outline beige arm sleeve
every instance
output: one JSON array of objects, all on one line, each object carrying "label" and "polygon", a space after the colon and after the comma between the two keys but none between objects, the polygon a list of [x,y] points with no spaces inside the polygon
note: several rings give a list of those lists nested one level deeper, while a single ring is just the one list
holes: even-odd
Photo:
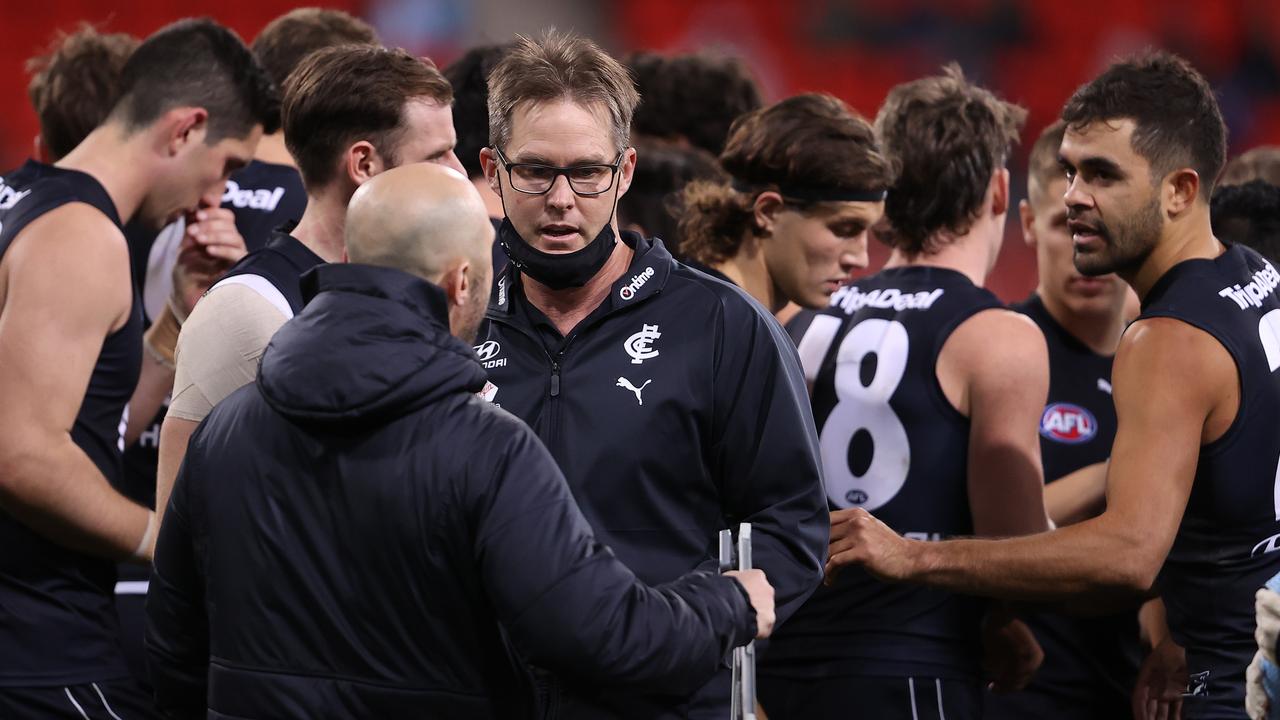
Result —
[{"label": "beige arm sleeve", "polygon": [[255,380],[259,360],[271,337],[286,320],[278,309],[255,291],[243,285],[229,284],[214,289],[201,299],[182,328],[177,342],[175,382],[168,414],[198,423],[211,411],[213,406],[239,388]]}]

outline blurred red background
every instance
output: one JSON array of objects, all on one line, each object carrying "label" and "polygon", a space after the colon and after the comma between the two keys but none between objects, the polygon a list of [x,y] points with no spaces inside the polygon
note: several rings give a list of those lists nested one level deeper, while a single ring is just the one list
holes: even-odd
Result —
[{"label": "blurred red background", "polygon": [[[348,10],[373,22],[386,38],[445,64],[472,43],[504,41],[515,32],[534,32],[549,24],[590,34],[616,53],[645,48],[673,52],[707,49],[740,55],[754,68],[769,102],[796,92],[818,90],[834,93],[870,118],[892,85],[936,70],[945,62],[956,59],[971,77],[1031,110],[1022,150],[1055,115],[1072,90],[1104,67],[1114,56],[1152,45],[1183,53],[1205,73],[1218,91],[1231,133],[1231,156],[1259,144],[1280,144],[1280,4],[1266,0],[1207,2],[1196,0],[1077,0],[1068,4],[1051,0],[803,0],[783,3],[776,0],[560,0],[530,4],[508,0],[332,0],[316,4]],[[140,0],[117,4],[86,0],[35,3],[0,0],[0,168],[15,167],[29,154],[37,124],[26,97],[25,59],[45,48],[55,32],[89,20],[106,30],[144,35],[181,16],[208,15],[232,27],[248,40],[271,19],[303,3],[280,0],[233,0],[178,3]],[[1034,260],[1012,219],[991,288],[1006,300],[1021,299],[1034,285]],[[1016,198],[1024,193],[1022,152],[1012,162]],[[877,247],[872,267],[885,253]]]}]

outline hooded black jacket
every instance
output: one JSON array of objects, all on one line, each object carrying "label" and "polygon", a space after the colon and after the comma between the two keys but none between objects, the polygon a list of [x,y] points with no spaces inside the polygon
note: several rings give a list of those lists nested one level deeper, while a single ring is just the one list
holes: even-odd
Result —
[{"label": "hooded black jacket", "polygon": [[695,688],[715,673],[727,651],[754,635],[755,615],[740,584],[715,574],[690,574],[656,590],[644,585],[594,537],[550,456],[523,423],[473,395],[486,379],[470,348],[450,335],[444,293],[434,286],[394,269],[329,264],[302,276],[309,305],[275,335],[264,355],[256,385],[245,386],[216,407],[194,435],[160,531],[148,607],[147,645],[151,675],[161,709],[183,717],[216,718],[514,718],[531,716],[534,703],[527,678],[509,651],[509,640],[521,654],[584,681],[625,681],[639,686]]}]

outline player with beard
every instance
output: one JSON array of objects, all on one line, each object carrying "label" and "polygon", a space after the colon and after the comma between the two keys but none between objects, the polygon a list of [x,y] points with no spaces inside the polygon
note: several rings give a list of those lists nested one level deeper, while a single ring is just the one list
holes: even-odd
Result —
[{"label": "player with beard", "polygon": [[[1007,157],[1026,112],[965,79],[954,65],[942,74],[899,85],[890,92],[874,123],[880,149],[895,172],[884,206],[891,255],[883,271],[836,290],[827,309],[793,322],[819,428],[827,499],[835,519],[851,512],[873,513],[899,533],[931,542],[960,535],[1010,536],[1046,529],[1036,422],[1043,410],[1048,378],[1045,341],[1031,320],[1007,309],[983,286],[1001,247],[1009,203]],[[981,718],[984,649],[990,678],[1001,691],[1025,684],[1040,658],[1028,630],[1002,605],[943,591],[886,584],[863,572],[852,572],[816,592],[774,638],[762,660],[760,701],[773,720],[843,717],[854,705],[871,717],[902,720],[940,716],[956,720]]]},{"label": "player with beard", "polygon": [[1030,538],[919,543],[899,537],[861,509],[843,512],[834,521],[829,572],[857,564],[886,579],[1005,598],[1068,599],[1130,597],[1157,589],[1166,605],[1172,640],[1186,649],[1185,672],[1147,681],[1147,712],[1152,718],[1181,710],[1186,718],[1244,718],[1245,669],[1255,652],[1254,591],[1280,570],[1280,508],[1276,508],[1276,465],[1280,460],[1280,302],[1275,292],[1280,276],[1271,264],[1249,248],[1220,244],[1211,231],[1209,198],[1225,157],[1225,126],[1211,87],[1186,61],[1166,53],[1149,53],[1119,62],[1078,90],[1062,111],[1067,127],[1059,157],[1068,179],[1066,201],[1077,269],[1093,277],[1115,271],[1131,285],[1142,302],[1142,314],[1122,336],[1112,372],[1118,426],[1107,475],[1107,507],[1098,517]]},{"label": "player with beard", "polygon": [[247,256],[208,292],[184,325],[178,339],[173,398],[161,431],[156,498],[161,513],[192,433],[216,403],[255,378],[259,360],[273,333],[302,307],[299,274],[320,263],[341,261],[345,206],[359,185],[387,168],[414,162],[433,162],[462,171],[453,152],[455,141],[450,108],[451,91],[447,81],[429,60],[417,58],[404,51],[372,46],[349,45],[321,50],[307,58],[286,84],[282,113],[285,139],[298,163],[309,194],[306,211],[296,227],[278,229],[265,247]]},{"label": "player with beard", "polygon": [[120,480],[126,405],[137,381],[142,350],[141,307],[131,280],[122,223],[135,215],[156,229],[195,207],[202,197],[221,188],[230,173],[248,161],[278,101],[261,69],[236,35],[209,20],[181,21],[158,31],[139,46],[122,68],[119,98],[104,123],[53,166],[32,161],[4,177],[0,189],[0,323],[0,395],[5,399],[0,412],[0,563],[0,716],[25,718],[148,717],[150,703],[127,679],[112,600],[116,559],[150,560],[156,524],[155,514],[121,496],[112,486]]},{"label": "player with beard", "polygon": [[[1034,320],[1044,334],[1049,352],[1049,395],[1040,423],[1040,447],[1046,485],[1045,502],[1051,518],[1060,528],[1098,514],[1105,505],[1105,473],[1116,425],[1110,385],[1112,359],[1125,325],[1123,313],[1129,288],[1116,276],[1086,277],[1074,267],[1072,240],[1067,228],[1066,181],[1057,162],[1065,124],[1059,121],[1045,129],[1030,150],[1027,198],[1019,204],[1023,236],[1036,252],[1039,283],[1032,296],[1013,307]],[[1083,618],[1045,611],[1025,617],[1043,650],[1045,659],[1028,688],[1011,694],[991,693],[986,698],[983,718],[1028,718],[1097,720],[1130,718],[1130,695],[1137,672],[1139,630],[1133,608],[1116,614]]]}]

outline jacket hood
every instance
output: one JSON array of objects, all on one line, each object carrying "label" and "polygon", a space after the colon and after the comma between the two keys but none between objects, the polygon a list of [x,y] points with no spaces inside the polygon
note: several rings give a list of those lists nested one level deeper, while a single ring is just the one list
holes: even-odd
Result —
[{"label": "jacket hood", "polygon": [[355,430],[384,423],[452,394],[478,392],[487,378],[471,348],[450,334],[446,299],[442,289],[408,273],[387,268],[350,264],[332,264],[315,267],[301,277],[305,308],[275,334],[264,352],[257,381],[264,398],[275,410],[301,423],[342,426]]}]

